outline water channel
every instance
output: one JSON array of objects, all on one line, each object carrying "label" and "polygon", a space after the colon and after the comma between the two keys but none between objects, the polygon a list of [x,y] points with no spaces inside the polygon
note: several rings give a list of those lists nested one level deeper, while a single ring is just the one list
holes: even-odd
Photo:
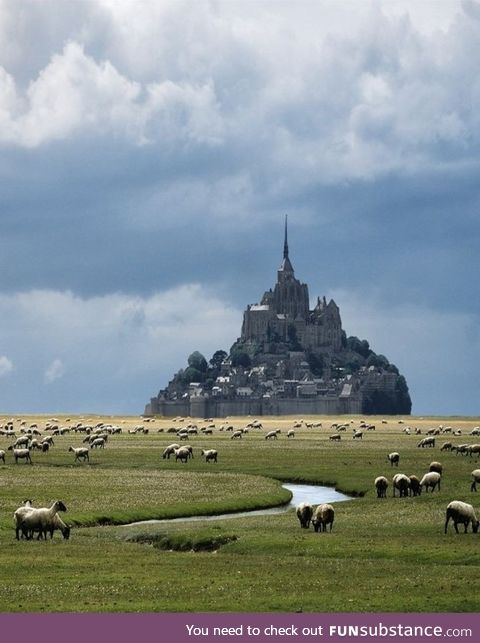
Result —
[{"label": "water channel", "polygon": [[292,492],[292,497],[289,503],[275,507],[263,509],[222,514],[184,517],[169,519],[143,521],[129,524],[131,525],[156,524],[165,523],[184,522],[205,521],[231,519],[239,517],[267,515],[284,513],[295,507],[302,502],[308,502],[313,505],[351,500],[353,498],[343,494],[330,487],[315,485],[287,483],[283,483],[282,487]]}]

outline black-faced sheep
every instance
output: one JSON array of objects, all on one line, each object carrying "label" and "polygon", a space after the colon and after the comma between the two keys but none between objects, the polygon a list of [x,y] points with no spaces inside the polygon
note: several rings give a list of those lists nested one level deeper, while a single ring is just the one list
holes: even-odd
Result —
[{"label": "black-faced sheep", "polygon": [[53,518],[58,511],[67,511],[66,507],[62,501],[59,500],[54,502],[50,508],[31,508],[31,510],[23,515],[20,526],[23,532],[28,534],[27,538],[32,536],[34,531],[39,531],[39,539],[43,536],[46,538],[47,531],[51,529],[53,522]]},{"label": "black-faced sheep", "polygon": [[446,534],[449,521],[452,519],[456,533],[458,534],[458,523],[464,524],[464,533],[467,533],[468,524],[472,523],[472,530],[475,534],[478,531],[479,523],[472,505],[461,501],[451,501],[447,507],[446,512],[446,518],[444,532]]},{"label": "black-faced sheep", "polygon": [[410,479],[404,474],[399,473],[394,476],[392,481],[393,483],[393,497],[395,497],[395,490],[398,489],[400,497],[407,497],[409,492],[410,483]]},{"label": "black-faced sheep", "polygon": [[398,467],[400,456],[401,455],[397,452],[393,452],[389,454],[388,453],[387,458],[393,468],[394,463],[397,467]]},{"label": "black-faced sheep", "polygon": [[377,498],[386,498],[387,489],[389,484],[387,478],[383,476],[380,476],[375,479],[374,483],[377,493]]},{"label": "black-faced sheep", "polygon": [[431,488],[431,492],[433,493],[436,487],[437,487],[440,492],[440,488],[441,474],[437,472],[433,471],[425,474],[420,481],[420,485],[422,488],[425,487],[425,492],[428,493],[428,489]]},{"label": "black-faced sheep", "polygon": [[306,502],[301,502],[296,508],[296,514],[300,522],[301,528],[305,528],[308,529],[312,518],[313,513],[313,509],[312,505]]},{"label": "black-faced sheep", "polygon": [[329,504],[320,504],[315,508],[312,520],[315,532],[322,531],[327,531],[327,526],[330,525],[330,532],[332,531],[334,519],[335,512],[333,507]]},{"label": "black-faced sheep", "polygon": [[477,470],[472,471],[471,476],[472,478],[471,491],[477,492],[476,484],[480,482],[480,469],[475,469]]}]

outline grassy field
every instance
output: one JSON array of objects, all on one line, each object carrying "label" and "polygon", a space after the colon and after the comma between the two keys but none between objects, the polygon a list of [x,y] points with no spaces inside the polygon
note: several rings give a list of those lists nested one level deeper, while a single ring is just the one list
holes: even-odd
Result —
[{"label": "grassy field", "polygon": [[[15,464],[9,451],[0,471],[0,611],[380,611],[480,611],[480,597],[474,586],[480,570],[479,534],[443,534],[445,508],[453,498],[472,503],[480,517],[480,503],[470,489],[470,472],[480,466],[474,459],[439,450],[443,442],[464,443],[480,442],[467,433],[480,422],[477,418],[404,418],[404,425],[396,418],[366,418],[377,430],[365,432],[363,440],[352,440],[352,429],[359,426],[360,418],[313,418],[323,424],[322,428],[297,428],[293,440],[285,437],[295,418],[261,418],[264,429],[252,430],[240,440],[232,440],[230,432],[220,431],[221,421],[216,421],[212,435],[191,436],[195,457],[186,464],[161,458],[162,450],[176,438],[166,428],[182,425],[160,418],[148,424],[149,434],[128,434],[128,429],[139,424],[139,418],[88,417],[82,421],[113,423],[123,428],[122,434],[109,437],[106,450],[92,450],[90,464],[75,464],[68,446],[82,446],[83,433],[55,437],[55,445],[48,454],[33,452],[34,465]],[[129,522],[146,519],[224,513],[283,504],[290,498],[279,481],[299,481],[330,485],[356,498],[336,505],[334,532],[322,534],[301,529],[293,511],[284,514],[203,521],[125,526]],[[24,498],[32,498],[36,506],[47,506],[60,497],[69,508],[63,519],[73,527],[70,541],[64,541],[58,531],[49,542],[15,541],[12,514]],[[439,460],[444,466],[441,491],[415,498],[393,498],[391,485],[386,499],[378,500],[373,487],[374,477],[400,472],[421,477],[433,460]],[[462,436],[439,435],[434,449],[416,447],[428,428],[441,425],[462,430]],[[330,441],[331,424],[338,421],[351,423],[339,444]],[[206,464],[200,453],[201,448],[217,448],[219,462]],[[391,468],[385,456],[396,449],[401,455],[399,470]],[[44,435],[46,417],[27,417],[27,426],[35,421]],[[266,431],[280,427],[279,440],[265,441]],[[422,437],[403,433],[405,426],[422,428]],[[230,418],[235,428],[244,427],[251,418]],[[58,418],[60,426],[73,426],[80,418]],[[0,449],[6,449],[12,440],[1,436]],[[15,430],[19,436],[20,420],[15,418]]]}]

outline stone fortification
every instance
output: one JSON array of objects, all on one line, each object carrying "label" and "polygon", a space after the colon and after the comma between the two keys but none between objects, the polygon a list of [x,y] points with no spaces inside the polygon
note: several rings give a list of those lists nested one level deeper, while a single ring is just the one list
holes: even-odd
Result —
[{"label": "stone fortification", "polygon": [[318,297],[314,308],[310,309],[308,286],[297,279],[289,256],[286,224],[282,263],[277,272],[277,280],[274,287],[265,292],[259,304],[248,305],[244,313],[241,335],[228,352],[217,351],[208,364],[200,353],[191,354],[187,368],[178,372],[165,388],[145,406],[145,414],[166,416],[219,417],[242,415],[306,415],[379,413],[386,414],[410,414],[411,402],[406,381],[385,357],[374,353],[366,340],[346,336],[342,326],[339,308],[333,300]]}]

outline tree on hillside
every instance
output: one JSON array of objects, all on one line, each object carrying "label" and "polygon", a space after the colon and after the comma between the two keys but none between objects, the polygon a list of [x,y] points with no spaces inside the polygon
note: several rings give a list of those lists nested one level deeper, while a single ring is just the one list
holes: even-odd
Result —
[{"label": "tree on hillside", "polygon": [[199,351],[194,351],[188,358],[188,366],[193,368],[197,370],[202,373],[206,373],[208,366],[207,362],[205,358]]},{"label": "tree on hillside", "polygon": [[210,366],[214,369],[219,369],[222,363],[228,355],[226,351],[220,349],[215,352],[209,362]]}]

